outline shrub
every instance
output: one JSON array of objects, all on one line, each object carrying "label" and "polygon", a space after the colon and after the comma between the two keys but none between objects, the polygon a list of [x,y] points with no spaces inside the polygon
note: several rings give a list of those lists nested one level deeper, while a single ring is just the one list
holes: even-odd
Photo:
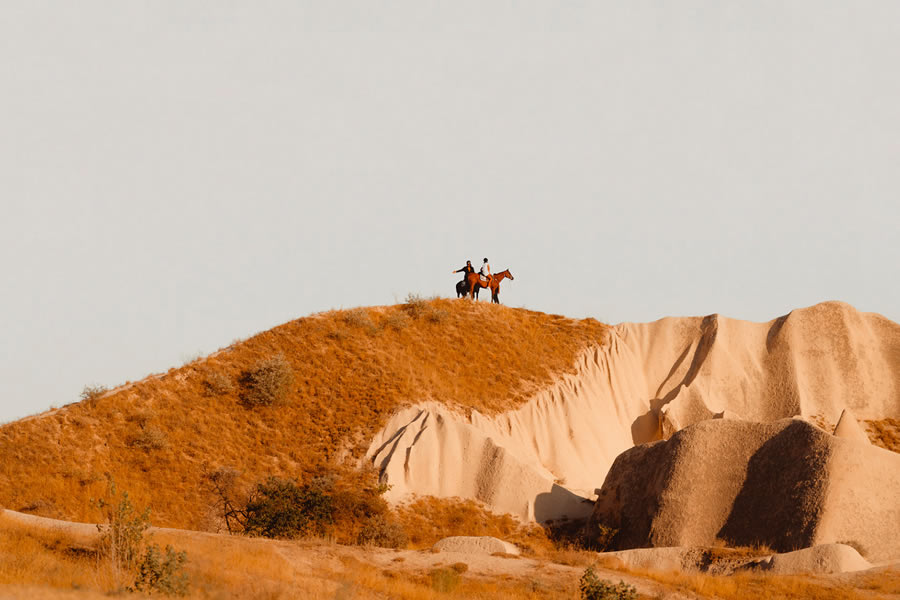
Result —
[{"label": "shrub", "polygon": [[146,548],[143,558],[139,564],[132,591],[141,591],[149,593],[157,592],[168,595],[187,595],[189,584],[188,575],[183,571],[187,558],[185,552],[176,552],[172,547],[167,545],[163,554],[155,543]]},{"label": "shrub", "polygon": [[408,315],[402,312],[394,312],[386,318],[384,322],[385,326],[393,329],[397,331],[401,331],[410,325],[410,319]]},{"label": "shrub", "polygon": [[219,372],[210,372],[206,377],[204,384],[205,391],[207,396],[212,396],[228,394],[234,391],[234,383],[232,379],[226,375]]},{"label": "shrub", "polygon": [[131,502],[128,493],[124,492],[119,496],[114,482],[109,479],[106,497],[92,502],[101,512],[105,522],[97,525],[100,536],[98,549],[100,554],[108,560],[114,583],[120,590],[124,579],[124,574],[134,568],[139,555],[144,533],[150,525],[149,518],[150,511],[149,506],[139,513]]},{"label": "shrub", "polygon": [[284,538],[292,538],[311,533],[324,535],[326,527],[333,522],[331,497],[326,495],[324,487],[320,481],[314,480],[310,485],[300,486],[294,481],[270,476],[266,481],[258,484],[246,506],[244,529],[248,533],[265,537]]},{"label": "shrub", "polygon": [[294,381],[293,370],[282,354],[277,356],[257,362],[254,367],[244,372],[241,378],[242,393],[241,398],[245,405],[252,407],[273,405],[282,402],[287,396]]},{"label": "shrub", "polygon": [[358,545],[372,545],[380,547],[398,549],[407,547],[408,539],[404,529],[399,523],[390,522],[382,515],[377,515],[369,519],[363,526],[358,534],[357,541]]},{"label": "shrub", "polygon": [[378,332],[378,328],[370,318],[367,310],[361,308],[357,308],[346,312],[343,319],[347,326],[362,329],[370,335],[376,334]]},{"label": "shrub", "polygon": [[410,293],[407,296],[404,308],[409,315],[414,318],[418,318],[429,311],[430,307],[426,299],[417,294]]},{"label": "shrub", "polygon": [[79,397],[81,401],[91,401],[95,400],[107,392],[108,388],[98,384],[91,384],[84,387]]},{"label": "shrub", "polygon": [[611,581],[599,579],[592,567],[588,567],[584,572],[579,582],[579,587],[582,600],[637,600],[638,597],[636,588],[621,581],[619,584],[613,584]]},{"label": "shrub", "polygon": [[444,322],[449,316],[449,312],[443,309],[433,308],[426,313],[426,317],[429,322],[437,324]]},{"label": "shrub", "polygon": [[577,551],[584,550],[599,552],[606,552],[612,548],[618,531],[592,519],[565,519],[551,520],[544,525],[548,536],[558,548],[564,548]]},{"label": "shrub", "polygon": [[130,446],[148,451],[162,449],[168,447],[168,440],[165,432],[155,427],[142,427],[137,433],[130,438],[128,442]]},{"label": "shrub", "polygon": [[432,588],[438,592],[451,592],[460,584],[460,576],[458,572],[450,568],[443,568],[441,569],[436,569],[431,572],[431,576]]}]

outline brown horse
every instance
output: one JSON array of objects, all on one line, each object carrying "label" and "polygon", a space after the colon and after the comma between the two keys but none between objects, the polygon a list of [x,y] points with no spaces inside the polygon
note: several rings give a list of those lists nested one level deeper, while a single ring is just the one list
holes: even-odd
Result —
[{"label": "brown horse", "polygon": [[[494,274],[490,284],[481,280],[481,276],[476,273],[469,273],[465,281],[468,287],[468,294],[471,299],[477,300],[478,292],[483,288],[490,288],[492,297],[491,302],[499,304],[499,284],[504,278],[515,279],[508,269],[501,272]],[[457,290],[459,293],[459,286]]]}]

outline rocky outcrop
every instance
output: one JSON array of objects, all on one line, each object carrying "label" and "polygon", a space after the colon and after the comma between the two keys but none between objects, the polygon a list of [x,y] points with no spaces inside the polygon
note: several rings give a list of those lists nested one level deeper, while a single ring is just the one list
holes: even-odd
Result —
[{"label": "rocky outcrop", "polygon": [[864,419],[900,416],[900,326],[876,314],[862,313],[843,303],[830,302],[795,311],[767,323],[754,323],[721,317],[669,318],[646,324],[621,324],[613,327],[607,345],[586,350],[575,366],[575,373],[562,375],[554,385],[536,392],[525,405],[492,417],[473,411],[467,416],[435,400],[398,411],[372,441],[366,457],[381,471],[383,481],[392,486],[386,497],[397,502],[415,494],[478,499],[493,510],[539,521],[583,515],[616,457],[633,446],[670,437],[691,424],[711,419],[769,422],[798,415],[834,424],[845,407]]},{"label": "rocky outcrop", "polygon": [[678,432],[670,439],[636,447],[618,456],[600,491],[591,520],[619,530],[613,544],[619,548],[713,545],[719,539],[738,546],[764,544],[780,552],[821,544],[851,540],[867,549],[868,555],[877,560],[900,556],[900,464],[900,455],[861,442],[835,437],[800,419],[784,419],[769,424],[709,419]]}]

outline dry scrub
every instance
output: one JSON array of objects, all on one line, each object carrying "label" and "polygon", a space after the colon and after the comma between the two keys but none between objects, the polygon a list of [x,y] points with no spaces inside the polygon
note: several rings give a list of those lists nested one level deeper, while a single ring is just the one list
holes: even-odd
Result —
[{"label": "dry scrub", "polygon": [[879,420],[869,420],[864,422],[868,436],[873,444],[892,451],[900,453],[900,419],[887,418]]},{"label": "dry scrub", "polygon": [[543,529],[535,524],[523,524],[509,515],[497,515],[488,511],[472,500],[452,499],[441,499],[433,497],[424,497],[397,508],[398,519],[403,525],[409,538],[409,547],[416,549],[429,548],[442,538],[460,535],[483,536],[493,536],[513,543],[522,548],[526,555],[549,556],[555,551],[554,546]]},{"label": "dry scrub", "polygon": [[[50,517],[87,520],[89,499],[101,493],[106,473],[131,492],[135,503],[149,504],[159,525],[213,530],[217,524],[209,490],[202,485],[203,475],[223,466],[237,471],[238,483],[247,486],[270,475],[302,479],[329,464],[338,468],[361,457],[372,435],[396,408],[428,398],[489,414],[515,407],[562,372],[572,372],[579,351],[604,342],[607,326],[591,319],[576,321],[561,316],[458,300],[424,300],[412,297],[407,304],[329,312],[292,321],[177,369],[101,394],[90,393],[90,400],[27,420],[7,424],[0,429],[0,504],[13,509],[34,507],[33,512]],[[256,371],[280,355],[287,370]],[[251,398],[246,392],[257,387],[267,392]]]}]

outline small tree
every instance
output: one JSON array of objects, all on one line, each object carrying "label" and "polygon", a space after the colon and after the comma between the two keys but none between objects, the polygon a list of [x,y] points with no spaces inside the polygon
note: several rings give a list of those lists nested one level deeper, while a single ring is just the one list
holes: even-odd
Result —
[{"label": "small tree", "polygon": [[206,476],[215,498],[216,511],[222,518],[229,533],[234,533],[243,529],[246,518],[245,506],[238,498],[238,478],[240,474],[238,470],[227,466],[218,468],[210,472]]},{"label": "small tree", "polygon": [[150,526],[150,508],[146,507],[143,511],[139,512],[131,501],[126,490],[119,495],[114,481],[109,478],[106,497],[93,501],[92,504],[100,510],[103,515],[104,522],[97,525],[100,534],[99,547],[100,555],[107,559],[116,589],[122,589],[126,574],[133,570],[140,554],[144,533]]},{"label": "small tree", "polygon": [[[164,556],[155,544],[145,547],[145,531],[150,527],[150,507],[139,512],[132,503],[127,492],[123,491],[120,496],[113,480],[109,477],[106,497],[91,502],[102,512],[104,521],[96,526],[100,532],[99,554],[109,565],[115,591],[126,589],[184,595],[187,591],[188,577],[183,570],[187,553],[177,552],[167,545]],[[133,588],[124,588],[127,580],[133,580]]]}]

